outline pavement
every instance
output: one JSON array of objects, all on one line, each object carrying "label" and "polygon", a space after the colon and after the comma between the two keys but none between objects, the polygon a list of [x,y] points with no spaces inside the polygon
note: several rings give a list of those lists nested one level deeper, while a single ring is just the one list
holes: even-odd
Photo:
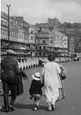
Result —
[{"label": "pavement", "polygon": [[[8,115],[6,114],[11,115],[81,115],[81,62],[65,62],[67,63],[63,62],[65,63],[61,63],[65,68],[67,72],[67,77],[63,82],[65,92],[66,96],[66,98],[62,100],[57,102],[56,104],[56,108],[55,110],[51,112],[47,111],[47,106],[46,99],[44,95],[44,87],[43,90],[43,97],[42,95],[40,105],[41,107],[39,111],[35,111],[31,110],[33,109],[33,100],[30,100],[29,92],[27,91],[29,91],[29,87],[32,79],[31,75],[38,71],[39,72],[41,73],[42,71],[42,67],[38,67],[25,70],[25,71],[27,74],[29,78],[28,80],[23,80],[24,89],[24,93],[20,96],[18,96],[15,102],[15,111],[7,113],[1,112],[0,111],[0,115]],[[3,105],[3,98],[4,97],[0,96],[0,106]]]}]

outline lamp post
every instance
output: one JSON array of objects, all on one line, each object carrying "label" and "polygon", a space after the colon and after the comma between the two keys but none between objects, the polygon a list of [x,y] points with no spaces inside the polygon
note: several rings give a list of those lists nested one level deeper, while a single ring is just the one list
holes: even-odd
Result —
[{"label": "lamp post", "polygon": [[10,9],[9,9],[11,5],[6,5],[8,8],[8,48],[9,50],[10,42]]},{"label": "lamp post", "polygon": [[39,49],[40,39],[39,34],[41,30],[41,27],[38,31],[38,53],[39,51],[38,58],[40,55],[40,47]]}]

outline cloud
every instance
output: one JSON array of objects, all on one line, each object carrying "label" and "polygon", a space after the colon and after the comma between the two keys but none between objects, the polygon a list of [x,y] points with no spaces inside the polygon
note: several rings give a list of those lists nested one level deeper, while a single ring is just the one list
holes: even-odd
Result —
[{"label": "cloud", "polygon": [[[32,24],[38,23],[47,22],[47,19],[50,18],[58,18],[60,21],[65,22],[69,21],[70,22],[81,22],[81,13],[80,15],[81,9],[81,0],[12,0],[14,1],[10,0],[6,0],[6,1],[6,3],[11,3],[11,7],[17,16],[23,16],[26,21]],[[11,11],[9,12],[14,15]],[[2,0],[4,1],[5,1],[5,0]]]},{"label": "cloud", "polygon": [[81,4],[81,0],[49,0],[49,2],[51,2],[58,3],[56,2],[61,3],[72,3]]},{"label": "cloud", "polygon": [[81,15],[80,14],[81,10],[81,6],[79,4],[71,3],[68,2],[66,5],[66,3],[62,3],[58,4],[60,3],[55,3],[55,9],[59,12],[61,13],[61,17],[60,20],[64,22],[64,21],[75,22],[81,22],[80,19],[81,21]]},{"label": "cloud", "polygon": [[[45,22],[46,20],[46,23],[48,18],[53,18],[57,17],[57,18],[61,17],[61,13],[57,11],[54,7],[54,5],[51,9],[51,4],[48,3],[50,2],[44,3],[46,2],[41,2],[31,3],[30,1],[29,5],[26,6],[19,9],[17,12],[19,15],[24,15],[26,20],[28,19],[30,23],[32,21],[36,23],[35,21],[36,19],[37,23],[38,23],[39,20],[39,22]],[[38,18],[38,21],[37,22],[37,20]]]},{"label": "cloud", "polygon": [[[60,21],[65,22],[65,21],[70,22],[81,22],[80,19],[81,21],[80,11],[81,13],[81,7],[80,5],[73,2],[74,3],[70,2],[72,3],[67,2],[67,5],[65,2],[59,3],[60,2],[51,3],[48,1],[47,3],[43,2],[45,3],[41,2],[37,2],[34,4],[32,4],[26,7],[20,9],[22,10],[18,12],[20,12],[25,15],[26,20],[28,16],[29,19],[28,20],[30,19],[29,23],[30,22],[34,22],[35,24],[37,20],[37,24],[39,22],[44,22],[46,21],[47,23],[47,19],[50,18],[58,18]],[[76,13],[76,17],[75,15]]]}]

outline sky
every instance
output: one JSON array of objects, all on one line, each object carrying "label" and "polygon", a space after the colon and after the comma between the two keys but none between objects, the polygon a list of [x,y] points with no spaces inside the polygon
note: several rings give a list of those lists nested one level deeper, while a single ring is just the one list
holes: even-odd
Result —
[{"label": "sky", "polygon": [[23,16],[25,21],[27,21],[29,23],[35,25],[33,24],[40,23],[46,23],[48,22],[48,18],[52,18],[52,19],[56,18],[60,20],[59,21],[62,23],[64,22],[77,23],[75,22],[79,23],[80,22],[81,24],[81,0],[1,0],[1,11],[5,12],[6,14],[8,11],[8,9],[6,5],[7,3],[8,5],[11,4],[10,11],[10,17],[11,15],[18,16]]}]

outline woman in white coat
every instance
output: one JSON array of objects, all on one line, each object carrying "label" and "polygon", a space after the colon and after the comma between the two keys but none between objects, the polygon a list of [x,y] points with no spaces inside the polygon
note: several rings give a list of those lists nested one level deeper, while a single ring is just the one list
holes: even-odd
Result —
[{"label": "woman in white coat", "polygon": [[55,55],[50,54],[48,57],[49,62],[47,62],[44,66],[42,71],[42,75],[44,83],[45,89],[46,98],[46,102],[48,102],[48,110],[50,111],[55,109],[55,103],[58,99],[59,95],[59,88],[63,88],[62,87],[61,81],[59,75],[61,74],[61,70],[58,63],[54,62],[55,57],[53,56]]}]

